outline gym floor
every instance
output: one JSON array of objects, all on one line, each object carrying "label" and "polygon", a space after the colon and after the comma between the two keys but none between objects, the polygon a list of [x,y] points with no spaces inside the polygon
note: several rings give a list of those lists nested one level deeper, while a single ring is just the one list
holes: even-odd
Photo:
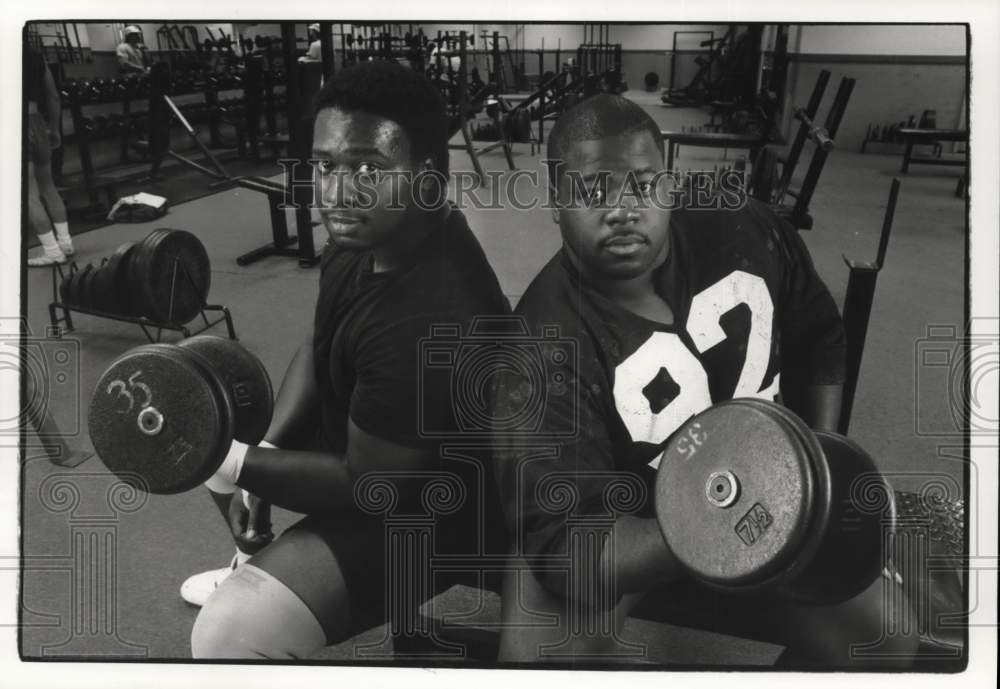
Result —
[{"label": "gym floor", "polygon": [[[29,435],[23,482],[23,629],[20,652],[26,657],[134,656],[142,658],[189,659],[189,635],[197,610],[184,603],[177,592],[182,582],[193,573],[225,565],[232,555],[232,542],[213,504],[203,489],[176,496],[125,496],[110,490],[115,482],[95,457],[72,470],[54,466]],[[962,486],[961,438],[953,423],[950,369],[920,365],[929,326],[950,326],[959,338],[964,331],[968,201],[954,196],[958,169],[916,167],[903,177],[885,268],[880,273],[849,434],[871,453],[897,489],[917,490],[935,475],[946,475]],[[213,268],[210,302],[230,307],[240,341],[261,358],[277,384],[313,315],[319,270],[300,268],[293,259],[271,258],[240,268],[235,257],[270,240],[266,203],[262,195],[237,187],[173,206],[162,220],[142,225],[111,225],[75,236],[79,262],[98,261],[126,240],[139,240],[156,227],[183,228],[196,234],[207,248]],[[874,261],[891,181],[899,173],[900,157],[835,150],[828,160],[811,205],[815,228],[801,234],[833,295],[842,305],[848,274],[843,258]],[[73,447],[89,447],[85,422],[90,392],[103,369],[119,354],[146,341],[138,326],[74,314],[75,330],[63,339],[80,350],[73,374],[50,384],[50,411]],[[535,274],[559,247],[558,229],[544,210],[465,210],[510,300],[515,303]],[[697,647],[697,663],[769,664],[777,654],[775,647],[677,631],[678,648]],[[27,272],[26,316],[34,337],[45,336],[52,297],[50,270],[34,269]],[[662,107],[656,94],[629,92],[666,130],[705,124],[708,114],[696,109]],[[681,147],[678,164],[688,168],[733,162],[737,152]],[[353,661],[356,642],[378,642],[385,630],[379,628],[318,654],[319,661]],[[514,159],[520,169],[541,169],[542,153],[531,156],[528,144],[517,144]],[[75,571],[73,554],[82,550],[101,556],[86,559],[99,569]],[[486,170],[506,170],[501,151],[482,157]],[[472,170],[467,154],[453,151],[452,169]],[[945,338],[933,346],[959,356],[956,338]],[[276,509],[275,530],[288,525],[294,516]],[[938,449],[943,437],[958,449],[948,457]],[[325,232],[315,227],[316,247],[323,247]],[[88,581],[110,581],[98,591],[89,587]],[[221,324],[209,332],[225,335]]]}]

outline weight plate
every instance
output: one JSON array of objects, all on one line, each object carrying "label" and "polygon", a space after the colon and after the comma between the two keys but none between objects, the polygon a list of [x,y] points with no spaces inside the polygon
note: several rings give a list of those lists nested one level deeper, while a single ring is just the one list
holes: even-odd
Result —
[{"label": "weight plate", "polygon": [[814,521],[816,481],[810,449],[790,422],[771,409],[741,400],[732,400],[716,405],[692,418],[674,434],[663,453],[657,474],[655,502],[657,517],[668,546],[682,564],[698,579],[713,586],[748,588],[766,586],[794,563]]},{"label": "weight plate", "polygon": [[108,306],[105,291],[102,285],[107,281],[107,263],[108,259],[104,258],[101,266],[95,270],[90,286],[91,298],[91,308],[102,313],[108,313]]},{"label": "weight plate", "polygon": [[67,292],[67,301],[66,303],[72,306],[77,306],[79,303],[79,280],[81,276],[81,270],[77,269],[72,271],[68,281]]},{"label": "weight plate", "polygon": [[79,307],[84,309],[89,308],[89,283],[92,278],[94,267],[92,264],[87,264],[80,272],[76,283],[75,292],[76,302]]},{"label": "weight plate", "polygon": [[128,260],[134,250],[135,242],[129,241],[119,246],[94,278],[94,285],[95,301],[99,309],[107,313],[125,315],[129,315]]},{"label": "weight plate", "polygon": [[742,398],[741,403],[756,407],[778,416],[785,420],[796,433],[807,449],[806,456],[809,459],[815,481],[813,496],[814,501],[806,534],[801,545],[795,553],[794,560],[784,567],[766,584],[786,595],[790,585],[809,566],[817,550],[821,547],[831,514],[831,503],[832,481],[829,466],[822,447],[816,435],[803,420],[783,405],[755,398]]},{"label": "weight plate", "polygon": [[134,294],[139,298],[143,315],[157,321],[179,324],[187,323],[198,314],[208,294],[211,278],[210,263],[206,250],[197,237],[187,231],[159,228],[145,238],[136,249],[130,263],[130,284],[135,290]]},{"label": "weight plate", "polygon": [[71,305],[71,295],[70,291],[71,289],[71,281],[76,271],[72,267],[64,276],[63,276],[59,286],[60,301],[64,304]]},{"label": "weight plate", "polygon": [[224,458],[232,439],[233,413],[228,397],[217,379],[197,359],[175,345],[152,344],[136,348],[116,359],[100,378],[92,396],[88,417],[90,437],[97,454],[108,469],[124,480],[152,493],[176,493],[194,488],[209,478]]},{"label": "weight plate", "polygon": [[788,591],[791,597],[805,602],[831,605],[851,599],[868,588],[876,579],[886,565],[883,547],[889,543],[888,535],[895,521],[894,492],[878,471],[874,461],[868,453],[853,441],[839,434],[816,431],[816,435],[822,447],[832,480],[830,520],[822,536],[819,549],[809,564]]},{"label": "weight plate", "polygon": [[80,287],[81,301],[85,308],[92,309],[96,308],[95,305],[94,281],[100,269],[99,268],[88,264],[89,271],[81,278],[81,289]]},{"label": "weight plate", "polygon": [[141,264],[148,260],[144,258],[154,248],[156,243],[164,233],[164,229],[155,229],[137,244],[132,253],[128,268],[128,285],[131,296],[133,315],[150,317],[148,306],[144,297],[144,282],[147,278],[142,272]]},{"label": "weight plate", "polygon": [[273,391],[270,379],[261,361],[237,341],[210,335],[199,335],[180,341],[180,346],[204,357],[221,380],[233,403],[235,422],[234,439],[254,446],[262,440],[269,426],[273,410]]}]

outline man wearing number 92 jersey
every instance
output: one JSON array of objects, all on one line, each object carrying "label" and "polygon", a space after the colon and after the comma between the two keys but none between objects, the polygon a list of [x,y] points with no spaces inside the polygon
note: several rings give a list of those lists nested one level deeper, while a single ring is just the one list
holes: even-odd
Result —
[{"label": "man wearing number 92 jersey", "polygon": [[[627,614],[661,614],[682,600],[701,610],[699,624],[712,623],[718,631],[764,638],[786,645],[788,662],[849,666],[850,644],[877,641],[881,627],[880,585],[837,608],[798,608],[775,601],[723,598],[685,579],[665,545],[652,509],[655,471],[666,442],[688,418],[723,400],[748,396],[783,402],[816,429],[836,429],[844,370],[844,332],[838,310],[797,233],[762,204],[749,200],[733,211],[667,207],[674,178],[663,174],[663,145],[658,126],[639,106],[617,96],[599,95],[569,110],[555,125],[548,144],[548,168],[554,215],[564,244],[533,281],[515,310],[539,339],[547,389],[535,390],[527,375],[503,374],[495,387],[494,417],[509,420],[535,395],[542,395],[537,417],[521,431],[496,434],[498,478],[522,573],[507,576],[503,597],[506,628],[501,645],[501,660],[527,662],[582,654],[600,663],[621,649],[613,634],[573,633],[572,613],[613,615],[619,626]],[[624,473],[639,481],[646,501],[637,512],[614,519],[613,549],[606,544],[569,566],[589,571],[569,571],[546,564],[546,558],[568,554],[567,521],[607,513],[605,488]],[[548,503],[560,501],[545,479],[559,476],[572,482],[573,506],[561,511]],[[538,625],[538,613],[554,613],[559,625]],[[614,591],[602,589],[614,567]],[[558,348],[570,356],[552,356]]]}]

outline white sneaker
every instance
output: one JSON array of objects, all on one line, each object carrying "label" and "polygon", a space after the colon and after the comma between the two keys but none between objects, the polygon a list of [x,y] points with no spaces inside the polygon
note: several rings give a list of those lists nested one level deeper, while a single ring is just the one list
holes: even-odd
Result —
[{"label": "white sneaker", "polygon": [[30,267],[41,267],[50,266],[54,264],[65,264],[67,260],[66,256],[62,250],[58,249],[53,254],[46,250],[39,256],[33,258],[29,258],[27,262]]},{"label": "white sneaker", "polygon": [[76,254],[71,237],[64,238],[57,238],[58,245],[65,257],[70,257]]},{"label": "white sneaker", "polygon": [[180,589],[180,593],[183,599],[190,604],[199,607],[203,606],[210,596],[227,577],[241,564],[250,557],[238,550],[229,566],[196,574],[184,581]]}]

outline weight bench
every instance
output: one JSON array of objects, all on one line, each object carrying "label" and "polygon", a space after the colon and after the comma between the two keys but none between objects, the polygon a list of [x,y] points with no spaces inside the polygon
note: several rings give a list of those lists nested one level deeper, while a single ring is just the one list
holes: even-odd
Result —
[{"label": "weight bench", "polygon": [[[320,256],[316,256],[312,235],[312,227],[316,224],[311,221],[309,208],[300,204],[296,211],[296,222],[299,236],[290,236],[283,206],[290,200],[284,184],[260,177],[241,177],[234,180],[239,187],[264,194],[267,198],[272,230],[272,243],[243,254],[237,258],[238,265],[244,266],[268,256],[280,256],[298,258],[300,266],[309,267],[318,262]],[[299,248],[291,248],[296,242]]]},{"label": "weight bench", "polygon": [[[921,640],[916,659],[917,667],[930,671],[951,671],[962,664],[964,640],[960,618],[966,608],[963,558],[965,526],[965,504],[958,482],[951,480],[941,482],[939,491],[895,491],[896,549],[888,553],[883,580],[885,586],[894,586],[891,576],[901,582],[908,599],[915,602],[917,617],[911,621]],[[625,661],[635,664],[674,665],[773,666],[783,647],[750,637],[738,621],[722,620],[718,610],[706,610],[687,604],[684,595],[669,601],[654,596],[641,602],[626,621],[621,638],[629,644],[639,644],[645,648]],[[460,582],[435,595],[419,607],[414,621],[416,633],[393,638],[396,653],[445,661],[492,665],[497,662],[502,621],[500,594],[491,589]],[[587,658],[566,658],[576,666],[589,662]],[[614,659],[591,659],[598,665]]]},{"label": "weight bench", "polygon": [[913,146],[919,144],[936,144],[943,141],[962,142],[968,142],[968,131],[961,129],[935,129],[901,128],[898,133],[903,137],[905,144],[905,149],[902,162],[901,173],[907,173],[911,164],[967,167],[967,156],[963,156],[963,159],[954,159],[913,155]]},{"label": "weight bench", "polygon": [[[707,664],[772,666],[782,649],[772,644],[631,616],[626,620],[622,637],[629,642],[645,647],[623,661],[638,665],[702,665]],[[452,587],[420,606],[418,617],[421,628],[431,631],[431,637],[439,641],[464,647],[466,655],[455,659],[467,662],[492,664],[497,662],[501,627],[501,596],[496,592],[460,584]],[[587,663],[587,658],[573,659],[567,658],[562,662],[572,662],[576,666]],[[598,665],[613,662],[614,658],[590,660]],[[677,658],[684,658],[684,663],[678,663]]]}]

